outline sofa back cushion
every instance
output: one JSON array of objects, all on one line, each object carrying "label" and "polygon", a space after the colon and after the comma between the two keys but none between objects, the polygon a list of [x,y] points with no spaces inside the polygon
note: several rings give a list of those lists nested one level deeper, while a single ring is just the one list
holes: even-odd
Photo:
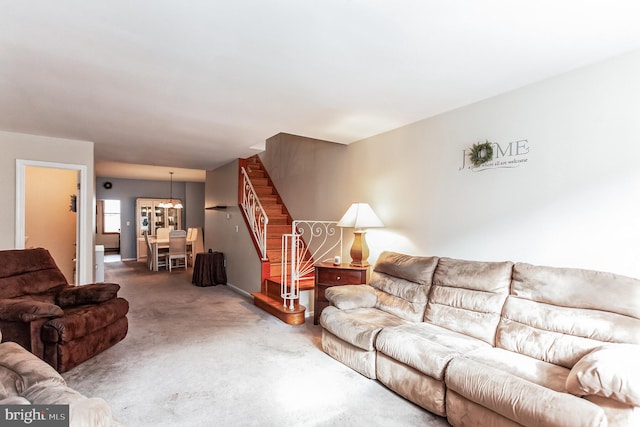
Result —
[{"label": "sofa back cushion", "polygon": [[0,299],[12,298],[26,295],[43,293],[61,287],[68,286],[66,279],[47,250],[42,248],[19,250],[6,250],[0,251]]},{"label": "sofa back cushion", "polygon": [[459,260],[447,258],[440,258],[434,276],[424,321],[482,340],[494,346],[497,326],[499,322],[502,308],[509,293],[513,263],[508,261],[502,262],[486,262]]},{"label": "sofa back cushion", "polygon": [[578,269],[548,267],[517,263],[514,267],[511,295],[507,299],[498,330],[496,346],[571,369],[575,363],[587,353],[606,342],[640,344],[640,280],[608,273]]},{"label": "sofa back cushion", "polygon": [[376,290],[377,298],[376,308],[409,321],[418,322],[423,318],[427,301],[427,297],[432,280],[434,271],[438,262],[438,257],[422,257],[406,255],[392,252],[383,252],[376,263],[369,284]]}]

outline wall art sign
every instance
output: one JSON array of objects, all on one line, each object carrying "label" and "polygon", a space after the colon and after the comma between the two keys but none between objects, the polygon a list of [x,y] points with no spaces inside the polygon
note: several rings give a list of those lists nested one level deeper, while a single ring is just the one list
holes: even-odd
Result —
[{"label": "wall art sign", "polygon": [[[491,160],[485,162],[475,167],[470,156],[475,153],[472,148],[465,148],[462,152],[462,162],[459,171],[469,170],[468,171],[478,172],[492,169],[517,168],[528,163],[529,157],[530,145],[528,140],[524,139],[504,143],[494,142],[490,142],[493,151]],[[477,149],[477,144],[473,146]]]}]

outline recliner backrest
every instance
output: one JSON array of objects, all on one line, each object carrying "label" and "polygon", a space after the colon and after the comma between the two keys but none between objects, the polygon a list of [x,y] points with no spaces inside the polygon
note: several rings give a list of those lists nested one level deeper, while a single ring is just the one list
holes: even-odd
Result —
[{"label": "recliner backrest", "polygon": [[458,332],[474,337],[494,345],[496,331],[504,303],[509,293],[513,263],[509,261],[499,262],[487,262],[460,260],[448,258],[440,258],[434,274],[433,281],[425,315],[425,321]]},{"label": "recliner backrest", "polygon": [[640,280],[604,272],[579,269],[538,266],[518,262],[514,267],[511,293],[506,302],[498,329],[496,346],[570,369],[584,355],[604,343],[627,343],[640,344]]},{"label": "recliner backrest", "polygon": [[24,295],[39,294],[44,293],[68,286],[68,282],[47,250],[42,248],[33,248],[18,250],[6,250],[0,251],[0,299],[5,299],[19,297]]},{"label": "recliner backrest", "polygon": [[375,289],[377,294],[377,302],[376,307],[381,310],[413,322],[420,322],[423,318],[433,274],[438,261],[438,257],[424,257],[412,256],[391,252],[383,252],[379,257],[374,268],[369,285]]}]

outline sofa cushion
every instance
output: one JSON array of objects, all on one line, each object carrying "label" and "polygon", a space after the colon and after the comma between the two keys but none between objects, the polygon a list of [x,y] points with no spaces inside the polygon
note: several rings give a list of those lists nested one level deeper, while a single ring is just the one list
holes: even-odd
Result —
[{"label": "sofa cushion", "polygon": [[558,392],[566,392],[565,383],[570,371],[562,366],[555,365],[524,355],[493,347],[467,353],[465,356],[467,359],[482,363],[486,365],[495,367],[525,380],[531,382]]},{"label": "sofa cushion", "polygon": [[322,327],[337,337],[358,348],[369,351],[375,350],[375,340],[377,336],[384,327],[396,326],[407,322],[398,317],[383,311],[373,308],[365,308],[349,310],[340,310],[333,306],[329,306],[324,309],[320,317],[320,323]]},{"label": "sofa cushion", "polygon": [[495,332],[499,321],[502,308],[509,291],[513,262],[486,262],[459,260],[447,258],[441,258],[435,271],[424,321],[480,339],[494,346],[495,341]]},{"label": "sofa cushion", "polygon": [[325,296],[330,303],[341,310],[348,310],[358,308],[372,308],[376,306],[377,296],[375,288],[367,285],[345,285],[341,286],[335,286],[325,289]]},{"label": "sofa cushion", "polygon": [[370,282],[370,286],[376,289],[377,299],[376,308],[409,321],[420,322],[423,318],[433,274],[438,261],[437,257],[419,257],[400,254],[392,252],[383,252],[376,263]]},{"label": "sofa cushion", "polygon": [[618,426],[640,426],[640,407],[627,405],[616,400],[596,395],[588,395],[583,398],[597,405],[603,409],[606,415],[608,424],[609,427]]},{"label": "sofa cushion", "polygon": [[[392,358],[381,352],[375,352],[375,366],[376,378],[383,384],[401,396],[429,411],[440,416],[446,416],[445,399],[447,393],[445,384],[443,380],[433,378],[407,365]],[[418,422],[417,425],[423,425]]]},{"label": "sofa cushion", "polygon": [[94,283],[80,286],[69,286],[61,290],[56,296],[56,304],[63,308],[80,305],[92,304],[96,304],[107,301],[117,297],[117,294],[120,288],[120,285],[113,283]]},{"label": "sofa cushion", "polygon": [[444,380],[444,372],[450,360],[454,357],[477,349],[490,347],[486,342],[428,323],[412,323],[393,327],[386,327],[379,334],[376,340],[376,349],[380,352],[413,368],[433,378],[440,380]]},{"label": "sofa cushion", "polygon": [[0,398],[4,398],[12,395],[23,395],[24,391],[29,388],[40,383],[65,385],[65,383],[62,377],[53,368],[19,345],[14,342],[5,342],[0,345]]},{"label": "sofa cushion", "polygon": [[70,426],[114,427],[120,423],[114,423],[111,410],[108,404],[102,398],[88,398],[77,391],[65,385],[41,383],[25,390],[24,397],[34,404],[69,404],[69,410]]},{"label": "sofa cushion", "polygon": [[[565,392],[560,392],[534,382],[520,376],[523,371],[512,371],[513,364],[501,366],[499,360],[494,361],[476,360],[470,355],[453,358],[445,373],[445,382],[449,390],[512,421],[525,426],[608,426],[604,410],[600,407],[588,401]],[[553,379],[547,383],[558,383],[557,379]],[[541,365],[534,364],[530,366],[539,368]]]},{"label": "sofa cushion", "polygon": [[430,286],[432,281],[433,275],[438,262],[438,257],[424,257],[407,255],[393,252],[385,251],[379,257],[375,265],[374,270],[375,271],[423,285]]},{"label": "sofa cushion", "polygon": [[576,269],[545,267],[519,263],[514,266],[512,291],[505,304],[497,335],[496,346],[571,369],[580,358],[604,343],[640,343],[640,280],[600,272]]},{"label": "sofa cushion", "polygon": [[4,398],[0,398],[0,405],[29,405],[32,403],[23,397],[16,395],[12,396],[9,396]]},{"label": "sofa cushion", "polygon": [[364,350],[349,343],[342,340],[329,332],[325,328],[322,331],[322,348],[325,353],[368,378],[376,379],[376,357],[378,353],[373,350]]},{"label": "sofa cushion", "polygon": [[52,319],[43,326],[42,333],[42,340],[49,342],[69,342],[89,334],[105,327],[113,323],[127,314],[129,306],[127,301],[122,298],[116,298],[98,305],[85,305],[65,309],[63,317]]},{"label": "sofa cushion", "polygon": [[12,342],[0,343],[0,404],[4,405],[13,404],[68,404],[70,412],[70,426],[110,426],[119,425],[112,419],[111,410],[104,400],[99,398],[88,398],[67,386],[63,378],[50,366],[17,344]]},{"label": "sofa cushion", "polygon": [[586,355],[574,365],[566,381],[566,387],[569,392],[578,395],[597,395],[614,399],[622,403],[635,406],[640,406],[640,372],[637,368],[638,361],[640,361],[640,345],[611,344],[597,348]]}]

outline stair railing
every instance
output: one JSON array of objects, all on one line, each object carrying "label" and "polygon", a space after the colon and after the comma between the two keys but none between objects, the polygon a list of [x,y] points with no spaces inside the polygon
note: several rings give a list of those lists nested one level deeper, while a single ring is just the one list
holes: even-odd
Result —
[{"label": "stair railing", "polygon": [[268,217],[261,203],[248,175],[246,169],[242,166],[241,171],[242,182],[241,183],[241,206],[249,223],[250,227],[255,239],[257,245],[261,253],[261,257],[263,261],[267,261],[267,233]]},{"label": "stair railing", "polygon": [[293,309],[295,301],[300,298],[300,280],[306,277],[313,277],[315,263],[329,259],[333,260],[334,256],[338,255],[342,258],[342,228],[338,227],[336,221],[295,220],[292,225],[292,233],[282,235],[282,244],[281,295],[284,301],[284,306]]}]

